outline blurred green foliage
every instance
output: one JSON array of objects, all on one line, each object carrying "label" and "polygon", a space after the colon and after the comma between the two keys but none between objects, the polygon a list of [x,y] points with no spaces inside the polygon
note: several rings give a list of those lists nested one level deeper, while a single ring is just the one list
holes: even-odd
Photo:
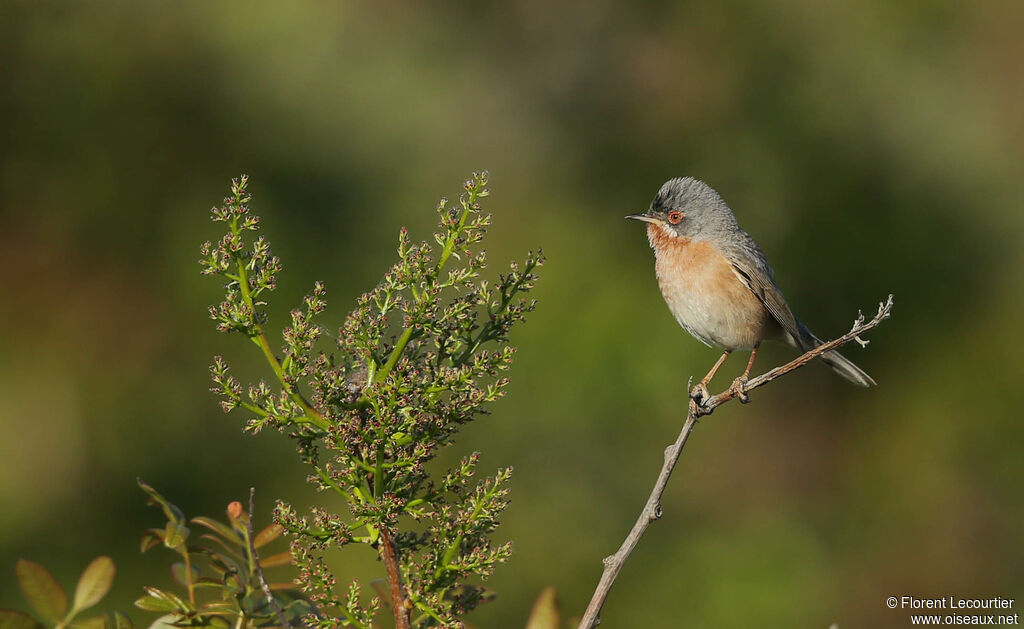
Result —
[{"label": "blurred green foliage", "polygon": [[[144,592],[133,604],[145,613],[146,625],[169,629],[173,627],[202,627],[210,629],[297,626],[316,609],[307,599],[299,595],[292,553],[288,549],[270,555],[265,547],[279,538],[285,530],[275,522],[256,532],[249,512],[244,511],[241,502],[233,501],[226,507],[227,522],[204,516],[187,519],[181,509],[139,478],[138,485],[149,497],[149,503],[162,509],[167,521],[163,527],[147,528],[142,536],[140,548],[142,552],[159,547],[170,550],[182,559],[170,565],[170,572],[175,582],[174,591],[146,585],[141,587]],[[277,582],[267,582],[267,573],[280,566],[289,566],[290,574],[276,576]],[[250,509],[254,506],[255,492],[250,492]],[[108,623],[107,629],[121,629]]]},{"label": "blurred green foliage", "polygon": [[9,609],[0,609],[0,625],[8,629],[43,629],[45,625],[59,629],[103,629],[108,626],[117,629],[132,629],[132,624],[122,613],[115,612],[83,619],[79,617],[82,612],[97,605],[109,592],[116,570],[112,558],[101,556],[93,559],[79,577],[70,606],[67,592],[46,568],[35,562],[21,559],[14,565],[18,586],[32,610],[41,620],[25,612]]},{"label": "blurred green foliage", "polygon": [[[257,210],[287,266],[268,328],[273,334],[315,279],[325,281],[337,305],[371,288],[394,257],[393,241],[401,224],[416,238],[429,234],[435,200],[466,172],[485,167],[493,174],[492,260],[541,244],[549,258],[536,315],[511,341],[520,348],[507,401],[468,429],[451,457],[479,449],[492,467],[514,465],[517,473],[501,533],[516,542],[512,561],[488,583],[499,595],[470,618],[481,627],[523,626],[540,589],[554,584],[566,615],[582,611],[602,566],[631,524],[683,417],[686,379],[704,373],[716,355],[681,332],[660,300],[642,230],[620,218],[645,206],[664,179],[696,175],[718,189],[770,257],[792,307],[823,338],[846,330],[855,314],[893,291],[900,306],[866,351],[849,352],[881,385],[867,392],[847,386],[824,368],[808,368],[701,422],[664,497],[665,517],[651,529],[618,580],[603,614],[606,626],[829,626],[906,626],[906,615],[884,607],[887,595],[1019,595],[1024,587],[1022,422],[1018,411],[1024,274],[1024,167],[1024,5],[1018,2],[717,2],[433,4],[53,2],[5,1],[0,22],[0,260],[6,269],[0,332],[0,607],[20,605],[13,567],[19,557],[40,561],[69,583],[92,556],[113,556],[119,576],[104,605],[128,610],[141,581],[162,588],[135,540],[151,520],[132,479],[143,475],[189,512],[215,512],[257,485],[267,521],[272,496],[302,506],[314,500],[288,444],[270,435],[246,437],[206,391],[208,356],[224,352],[240,377],[264,375],[256,356],[211,331],[205,309],[218,293],[194,271],[209,205],[238,171],[253,175]],[[370,551],[341,570],[368,580],[379,570]],[[765,352],[763,368],[790,355],[781,346]]]}]

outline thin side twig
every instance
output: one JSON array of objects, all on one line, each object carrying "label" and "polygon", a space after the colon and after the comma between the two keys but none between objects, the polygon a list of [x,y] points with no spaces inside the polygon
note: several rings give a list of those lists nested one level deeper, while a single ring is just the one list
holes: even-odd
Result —
[{"label": "thin side twig", "polygon": [[273,608],[283,629],[292,629],[280,605],[272,593],[264,575],[257,550],[255,546],[254,517],[255,487],[251,487],[250,491],[248,519],[247,526],[249,551],[252,557],[260,584],[264,594]]},{"label": "thin side twig", "polygon": [[890,294],[886,301],[879,304],[878,313],[868,322],[861,313],[848,333],[806,352],[788,363],[775,368],[738,386],[698,402],[695,395],[691,395],[687,418],[675,442],[666,448],[662,467],[651,493],[635,524],[616,553],[603,559],[604,569],[601,578],[583,617],[577,629],[591,629],[600,623],[600,612],[614,582],[626,561],[651,523],[660,518],[662,514],[661,499],[668,481],[690,434],[700,418],[710,414],[719,406],[737,397],[745,397],[746,392],[762,386],[806,364],[825,353],[852,341],[867,345],[858,335],[873,329],[890,316],[894,297]]}]

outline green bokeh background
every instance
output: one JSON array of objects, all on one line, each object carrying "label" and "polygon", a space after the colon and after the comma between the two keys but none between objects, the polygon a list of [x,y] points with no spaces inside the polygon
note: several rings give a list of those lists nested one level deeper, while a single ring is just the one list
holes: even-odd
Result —
[{"label": "green bokeh background", "polygon": [[[328,284],[331,328],[392,261],[399,226],[428,238],[438,197],[455,195],[468,172],[485,167],[492,173],[492,272],[530,248],[545,248],[538,311],[513,336],[520,350],[508,398],[465,432],[452,456],[480,449],[483,469],[514,465],[513,499],[498,538],[515,540],[515,556],[490,581],[499,598],[470,617],[481,627],[521,627],[539,590],[554,584],[567,614],[581,614],[607,556],[628,531],[683,420],[686,380],[705,371],[717,355],[680,331],[659,297],[642,228],[621,218],[644,207],[664,179],[689,173],[715,186],[769,255],[793,309],[822,337],[846,331],[856,312],[895,292],[894,318],[871,335],[871,347],[846,351],[881,383],[867,392],[849,386],[819,366],[803,370],[700,423],[663,498],[665,516],[651,528],[618,580],[603,614],[606,627],[905,627],[909,612],[885,608],[888,595],[1008,597],[1024,606],[1024,424],[1021,417],[1024,200],[1024,3],[946,1],[925,3],[781,1],[420,3],[38,2],[6,0],[0,4],[0,252],[4,278],[0,318],[0,606],[24,608],[12,571],[19,556],[45,563],[68,586],[93,555],[110,554],[120,569],[109,603],[128,611],[142,584],[169,584],[169,555],[137,553],[138,533],[161,520],[134,484],[140,475],[192,515],[217,514],[256,485],[263,522],[275,497],[306,505],[314,499],[288,442],[275,434],[241,435],[242,415],[223,415],[207,388],[210,356],[223,353],[243,377],[264,377],[260,356],[240,338],[217,335],[205,313],[219,286],[198,274],[198,244],[219,234],[206,212],[225,195],[231,177],[246,171],[264,229],[285,264],[271,307],[273,332],[317,278]],[[371,551],[359,547],[338,557],[339,571],[368,581],[381,573]],[[763,369],[792,355],[775,346],[758,361]],[[742,368],[734,357],[720,385]]]}]

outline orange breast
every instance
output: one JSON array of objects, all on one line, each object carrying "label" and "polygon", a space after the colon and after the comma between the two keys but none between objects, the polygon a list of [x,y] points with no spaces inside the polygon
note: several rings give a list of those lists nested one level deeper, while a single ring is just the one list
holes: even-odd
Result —
[{"label": "orange breast", "polygon": [[739,279],[729,261],[709,242],[679,237],[660,225],[650,223],[647,234],[656,253],[656,273],[661,291],[669,308],[678,323],[695,337],[706,344],[731,349],[749,349],[766,338],[777,336],[779,328],[762,303]]}]

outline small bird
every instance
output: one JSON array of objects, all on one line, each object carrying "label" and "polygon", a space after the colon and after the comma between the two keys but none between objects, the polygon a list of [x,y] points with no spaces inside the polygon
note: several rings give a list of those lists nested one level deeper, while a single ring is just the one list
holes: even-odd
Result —
[{"label": "small bird", "polygon": [[[655,270],[661,292],[674,318],[692,336],[709,346],[716,346],[726,350],[696,388],[697,397],[707,399],[707,385],[730,354],[736,350],[752,350],[744,375],[735,380],[731,388],[745,402],[746,396],[742,388],[748,377],[761,342],[769,339],[781,341],[805,352],[823,343],[791,311],[775,281],[773,271],[760,247],[747,232],[740,228],[731,210],[715,190],[697,178],[674,178],[662,186],[646,212],[625,217],[646,222],[649,241],[655,253]],[[865,387],[877,384],[871,377],[835,350],[823,354],[820,358],[838,374],[853,383]]]}]

